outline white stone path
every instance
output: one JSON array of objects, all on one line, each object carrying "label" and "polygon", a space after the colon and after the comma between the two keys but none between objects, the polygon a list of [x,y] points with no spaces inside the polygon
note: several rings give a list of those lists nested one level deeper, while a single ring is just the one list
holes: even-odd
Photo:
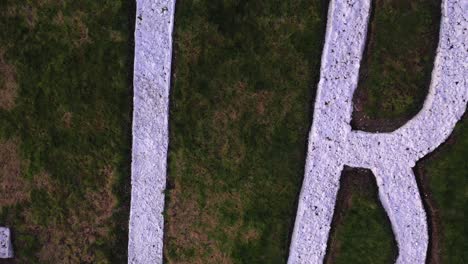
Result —
[{"label": "white stone path", "polygon": [[443,0],[439,43],[428,95],[421,111],[414,118],[392,133],[369,133],[351,130],[352,98],[357,85],[361,58],[364,48],[371,0],[331,0],[329,9],[326,38],[322,57],[321,74],[315,103],[313,123],[309,137],[309,145],[304,180],[300,196],[294,231],[290,248],[289,264],[308,263],[322,263],[325,254],[340,178],[344,165],[371,169],[376,177],[381,201],[390,219],[399,249],[397,263],[420,264],[425,263],[428,243],[427,219],[412,169],[417,161],[445,141],[466,109],[468,94],[468,53],[468,0]]},{"label": "white stone path", "polygon": [[132,149],[132,186],[129,231],[128,262],[134,264],[162,264],[163,240],[163,228],[164,192],[166,184],[166,171],[168,140],[168,108],[171,64],[173,19],[175,0],[137,0],[137,7],[135,37],[134,82],[133,144]]}]

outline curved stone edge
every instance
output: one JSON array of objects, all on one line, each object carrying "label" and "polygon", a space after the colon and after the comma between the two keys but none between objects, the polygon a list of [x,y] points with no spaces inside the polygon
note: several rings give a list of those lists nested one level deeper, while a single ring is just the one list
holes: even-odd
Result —
[{"label": "curved stone edge", "polygon": [[[442,0],[439,41],[433,68],[429,90],[423,106],[420,112],[400,128],[390,133],[371,133],[360,131],[353,131],[349,138],[349,146],[360,150],[369,149],[377,150],[367,156],[376,160],[390,147],[394,153],[398,152],[404,155],[392,158],[395,159],[404,160],[410,167],[414,167],[417,161],[433,151],[449,137],[455,126],[466,110],[468,98],[468,58],[467,54],[468,46],[468,15],[463,11],[468,9],[468,0]],[[353,156],[352,161],[361,163],[365,161]],[[384,137],[386,142],[381,142]]]},{"label": "curved stone edge", "polygon": [[134,69],[133,128],[131,183],[132,184],[129,228],[128,255],[128,263],[151,263],[158,264],[163,262],[163,243],[164,221],[163,215],[164,205],[164,192],[166,185],[167,165],[169,101],[170,79],[172,52],[172,35],[174,18],[175,0],[137,0],[135,28],[135,46]]}]

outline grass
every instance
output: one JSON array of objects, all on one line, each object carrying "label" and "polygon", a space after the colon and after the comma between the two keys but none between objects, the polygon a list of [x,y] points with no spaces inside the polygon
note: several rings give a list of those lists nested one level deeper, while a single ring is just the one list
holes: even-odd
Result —
[{"label": "grass", "polygon": [[340,192],[338,196],[334,219],[335,226],[333,231],[330,235],[330,246],[326,263],[344,264],[347,263],[392,263],[395,261],[396,249],[396,244],[393,238],[393,234],[389,220],[379,200],[377,187],[374,176],[370,171],[363,171],[351,170],[343,174],[340,186]]},{"label": "grass", "polygon": [[352,206],[346,213],[343,220],[345,227],[339,230],[336,236],[340,250],[337,255],[336,260],[332,263],[340,264],[353,263],[357,264],[374,263],[391,263],[394,261],[393,254],[395,245],[392,240],[393,233],[392,232],[384,211],[378,199],[373,199],[364,193],[356,193],[351,195],[351,200]]},{"label": "grass", "polygon": [[310,122],[311,97],[316,85],[324,33],[325,7],[321,1],[245,1],[229,0],[225,1],[180,1],[177,6],[175,32],[175,59],[170,122],[169,189],[167,195],[165,255],[167,263],[282,263],[286,261],[289,244],[289,237],[295,212],[295,205],[303,174],[306,139]]},{"label": "grass", "polygon": [[129,170],[131,106],[131,85],[130,80],[132,51],[129,45],[132,7],[129,1],[62,1],[34,0],[22,1],[6,0],[0,2],[0,72],[2,89],[7,88],[11,96],[6,107],[0,107],[0,142],[9,146],[4,157],[8,157],[10,169],[0,171],[0,182],[3,190],[11,189],[11,184],[21,183],[22,188],[15,188],[7,199],[0,200],[0,224],[11,226],[14,232],[14,244],[17,263],[124,263],[126,259]]},{"label": "grass", "polygon": [[459,123],[454,132],[454,141],[442,147],[439,152],[424,163],[426,173],[433,199],[438,210],[436,215],[441,221],[441,257],[442,263],[451,263],[458,264],[467,263],[468,259],[468,254],[466,250],[468,247],[468,240],[466,234],[466,216],[468,192],[467,178],[468,174],[468,165],[465,158],[468,157],[468,120],[465,116],[465,119]]},{"label": "grass", "polygon": [[364,94],[361,99],[364,113],[372,119],[409,119],[420,110],[428,89],[438,37],[440,10],[440,0],[417,0],[413,1],[397,0],[376,0],[374,13],[369,35],[367,57],[363,61],[359,88]]},{"label": "grass", "polygon": [[[169,187],[167,194],[165,255],[167,263],[285,263],[296,201],[302,178],[306,141],[310,120],[311,103],[317,79],[322,45],[326,3],[316,0],[281,1],[275,0],[248,1],[228,0],[214,2],[188,0],[179,2],[176,15],[174,75],[171,99],[169,173]],[[130,80],[132,51],[130,45],[133,7],[130,1],[96,1],[0,0],[0,176],[0,224],[13,227],[16,263],[126,263],[128,206],[131,96]],[[437,36],[440,1],[377,0],[371,37],[359,89],[362,93],[362,112],[372,119],[393,120],[409,118],[419,110],[428,86]],[[455,130],[455,143],[448,145],[424,163],[442,226],[442,263],[467,263],[464,215],[466,204],[466,191],[467,119]],[[351,190],[341,223],[335,227],[336,242],[330,251],[337,263],[390,263],[394,248],[384,214],[372,191],[356,185]]]}]

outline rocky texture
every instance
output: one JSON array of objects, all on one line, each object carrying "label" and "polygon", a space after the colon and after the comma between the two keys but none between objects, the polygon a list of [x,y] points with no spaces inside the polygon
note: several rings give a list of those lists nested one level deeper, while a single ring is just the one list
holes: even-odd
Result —
[{"label": "rocky texture", "polygon": [[173,18],[175,0],[137,0],[135,41],[134,82],[133,144],[132,155],[132,187],[129,232],[128,263],[162,263],[163,241],[163,225],[164,193],[166,182],[166,172],[168,137],[168,102],[170,82]]},{"label": "rocky texture", "polygon": [[462,0],[444,0],[442,6],[442,15],[440,31],[440,38],[428,95],[421,111],[402,127],[391,133],[370,133],[351,130],[352,97],[357,85],[360,63],[364,47],[371,0],[353,0],[343,1],[331,0],[329,9],[326,38],[322,58],[321,73],[315,105],[313,125],[309,137],[309,145],[305,173],[290,250],[289,263],[321,263],[324,257],[341,173],[344,165],[371,169],[376,177],[381,201],[389,216],[399,249],[397,263],[425,263],[428,241],[427,220],[412,169],[416,161],[432,151],[447,139],[457,122],[465,111],[468,97],[468,89],[466,77],[468,73],[466,52],[468,41],[468,25],[466,12],[467,2]]},{"label": "rocky texture", "polygon": [[11,242],[11,236],[10,229],[6,227],[0,227],[0,259],[11,258],[13,258],[13,248]]}]

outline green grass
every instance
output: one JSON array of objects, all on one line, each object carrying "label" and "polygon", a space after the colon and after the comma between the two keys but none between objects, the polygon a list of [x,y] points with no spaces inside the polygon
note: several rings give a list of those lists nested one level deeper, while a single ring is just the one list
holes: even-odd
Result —
[{"label": "green grass", "polygon": [[343,220],[345,227],[339,230],[336,239],[341,242],[339,244],[340,250],[334,263],[339,264],[354,263],[352,264],[379,263],[391,263],[394,261],[393,254],[395,245],[392,240],[393,234],[388,221],[385,217],[385,212],[378,201],[361,194],[352,195],[352,206],[345,216]]},{"label": "green grass", "polygon": [[[328,259],[328,263],[343,264],[351,263],[355,264],[366,263],[393,263],[395,260],[396,246],[388,217],[379,200],[377,188],[373,175],[369,173],[366,180],[349,179],[342,179],[342,183],[340,188],[340,192],[344,192],[343,188],[347,188],[346,194],[341,196],[338,202],[343,211],[334,213],[342,213],[338,222],[341,224],[336,226],[336,230],[331,234],[332,246],[329,250],[329,255],[333,257]],[[342,177],[354,177],[364,178],[360,175],[346,174]]]},{"label": "green grass", "polygon": [[365,93],[364,112],[372,119],[386,119],[411,118],[421,107],[428,89],[438,37],[440,10],[440,0],[416,0],[412,1],[398,0],[376,0],[370,39],[368,46],[368,56],[364,61],[359,87]]},{"label": "green grass", "polygon": [[468,156],[468,119],[465,118],[457,127],[454,132],[454,143],[442,147],[440,152],[425,163],[425,172],[428,177],[430,189],[436,205],[438,209],[438,216],[441,221],[441,240],[442,244],[441,251],[441,255],[442,263],[460,264],[468,262],[468,253],[466,249],[468,246],[466,219],[468,195],[468,187],[467,183],[468,169],[468,164],[466,160]]},{"label": "green grass", "polygon": [[132,51],[129,44],[132,8],[129,1],[59,1],[35,0],[21,1],[8,0],[0,2],[0,48],[5,49],[5,60],[16,68],[18,89],[14,108],[10,111],[0,110],[0,135],[2,140],[16,139],[20,147],[22,164],[21,175],[29,187],[24,191],[31,199],[9,206],[0,205],[0,223],[11,226],[15,233],[15,252],[18,263],[124,263],[126,259],[128,201],[131,107],[131,86],[130,79]]},{"label": "green grass", "polygon": [[165,255],[169,263],[282,263],[286,261],[292,220],[296,210],[295,203],[303,174],[306,139],[310,122],[310,101],[317,79],[324,29],[325,16],[323,3],[319,1],[241,1],[182,1],[177,5],[175,32],[175,68],[171,100],[169,174],[172,189],[168,191]]}]

